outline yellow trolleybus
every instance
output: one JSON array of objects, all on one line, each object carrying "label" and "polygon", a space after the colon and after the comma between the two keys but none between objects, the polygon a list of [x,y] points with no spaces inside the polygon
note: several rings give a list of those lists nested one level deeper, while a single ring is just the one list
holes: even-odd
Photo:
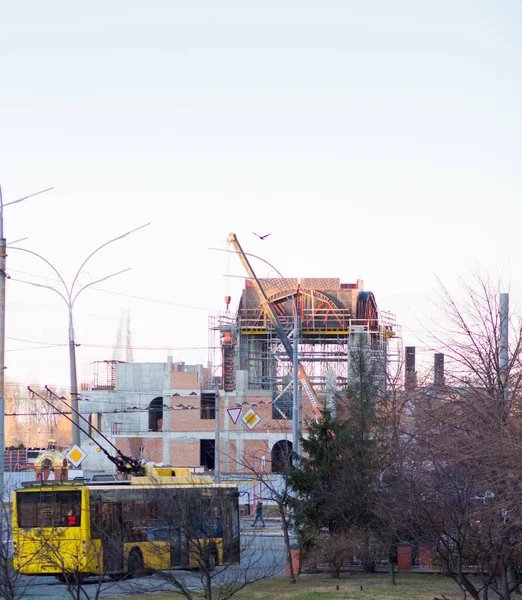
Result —
[{"label": "yellow trolleybus", "polygon": [[113,482],[58,481],[30,482],[14,492],[13,511],[13,537],[16,569],[21,573],[35,575],[56,575],[60,580],[69,576],[108,575],[113,577],[134,576],[155,570],[193,568],[213,568],[217,565],[240,563],[240,547],[238,491],[235,485],[215,484],[209,476],[193,476],[188,469],[147,467],[147,475]]}]

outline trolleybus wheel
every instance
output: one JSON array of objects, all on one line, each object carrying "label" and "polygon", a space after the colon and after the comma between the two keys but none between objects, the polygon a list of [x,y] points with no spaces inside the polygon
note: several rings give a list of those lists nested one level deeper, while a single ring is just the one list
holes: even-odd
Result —
[{"label": "trolleybus wheel", "polygon": [[218,552],[216,546],[212,545],[209,549],[209,551],[208,555],[205,560],[205,563],[206,567],[209,571],[213,571],[216,567],[218,564]]},{"label": "trolleybus wheel", "polygon": [[135,548],[130,551],[128,562],[128,572],[131,577],[142,577],[145,573],[144,563],[143,556],[140,550]]}]

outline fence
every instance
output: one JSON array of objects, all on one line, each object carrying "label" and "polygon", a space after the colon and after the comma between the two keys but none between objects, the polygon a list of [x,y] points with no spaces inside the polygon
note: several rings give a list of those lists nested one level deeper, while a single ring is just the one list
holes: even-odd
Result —
[{"label": "fence", "polygon": [[267,474],[266,478],[269,482],[268,486],[263,482],[253,476],[246,474],[229,474],[221,476],[221,482],[234,483],[238,487],[240,498],[240,504],[254,505],[258,500],[262,500],[263,504],[268,505],[275,505],[276,503],[273,499],[273,490],[277,493],[283,491],[285,483],[283,476],[278,474]]}]

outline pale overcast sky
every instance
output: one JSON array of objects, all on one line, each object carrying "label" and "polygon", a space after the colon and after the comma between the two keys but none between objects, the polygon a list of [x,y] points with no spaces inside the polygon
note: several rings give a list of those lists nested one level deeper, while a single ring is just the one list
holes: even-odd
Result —
[{"label": "pale overcast sky", "polygon": [[[87,289],[79,298],[74,310],[80,377],[89,361],[111,358],[122,309],[130,310],[133,341],[135,360],[164,361],[168,353],[185,362],[207,361],[208,316],[224,308],[223,296],[230,293],[235,310],[243,281],[226,274],[244,275],[238,259],[208,248],[224,248],[228,232],[235,231],[246,251],[261,255],[286,276],[334,276],[347,283],[362,278],[382,309],[394,312],[404,328],[404,342],[416,344],[417,318],[429,312],[438,274],[451,287],[476,264],[510,281],[513,305],[520,304],[522,153],[522,2],[518,0],[426,0],[221,1],[136,0],[13,2],[0,0],[0,179],[5,203],[52,185],[56,190],[5,209],[5,234],[8,241],[29,236],[21,245],[46,257],[69,282],[85,257],[104,241],[150,221],[151,226],[102,250],[89,264],[82,283],[131,266],[133,270],[99,286],[121,295]],[[68,352],[67,345],[67,309],[57,294],[12,281],[17,278],[52,284],[46,264],[14,249],[8,254],[6,376],[13,381],[69,384]],[[274,274],[262,263],[255,265],[260,277]],[[251,233],[273,233],[262,243]]]}]

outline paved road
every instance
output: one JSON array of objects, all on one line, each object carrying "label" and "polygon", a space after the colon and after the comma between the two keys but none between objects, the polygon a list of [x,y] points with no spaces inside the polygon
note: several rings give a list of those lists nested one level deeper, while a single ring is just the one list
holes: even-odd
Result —
[{"label": "paved road", "polygon": [[[267,527],[251,529],[250,523],[242,523],[242,555],[241,564],[216,570],[216,583],[223,583],[247,576],[251,580],[284,575],[285,567],[285,553],[280,524],[267,522]],[[90,596],[94,596],[97,587],[101,587],[100,598],[114,598],[141,594],[168,589],[158,575],[120,582],[109,581],[101,583],[94,578],[86,583],[86,591]],[[24,584],[29,586],[23,596],[23,600],[61,600],[70,599],[65,585],[58,583],[55,578],[46,576],[33,579],[24,578]],[[188,587],[195,589],[201,586],[198,573],[191,571],[175,571],[176,575],[180,577]]]}]

